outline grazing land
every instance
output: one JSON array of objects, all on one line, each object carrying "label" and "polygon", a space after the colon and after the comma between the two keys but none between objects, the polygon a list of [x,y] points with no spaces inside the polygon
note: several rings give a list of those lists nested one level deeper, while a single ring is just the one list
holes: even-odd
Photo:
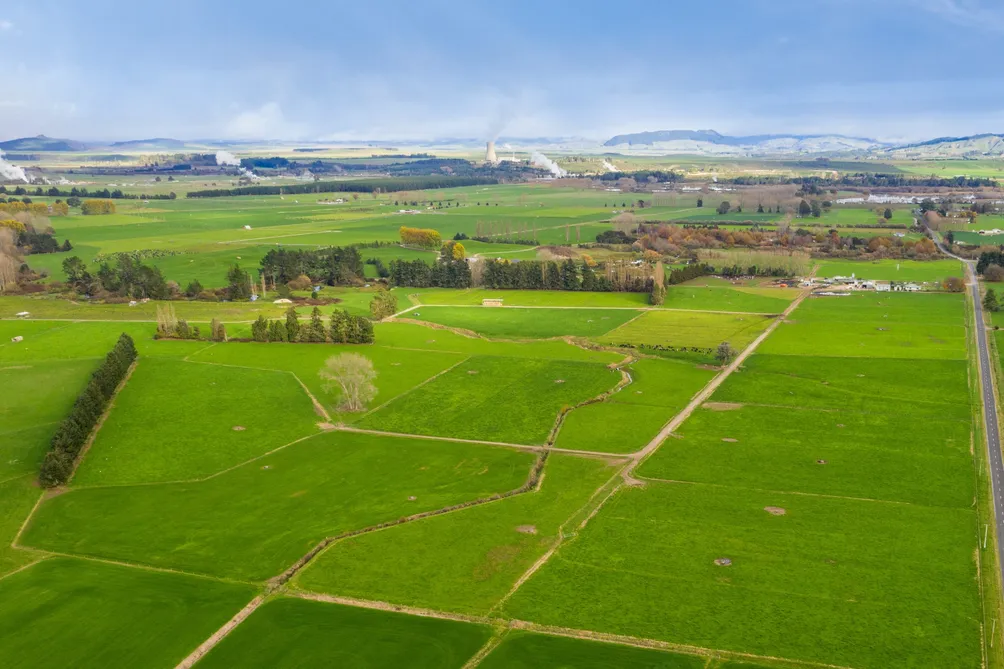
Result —
[{"label": "grazing land", "polygon": [[84,667],[137,666],[172,666],[186,657],[192,649],[236,613],[253,597],[254,589],[248,585],[69,558],[49,558],[0,581],[0,664],[6,667],[67,666]]},{"label": "grazing land", "polygon": [[[642,193],[617,177],[371,193],[311,193],[117,201],[116,214],[52,216],[57,240],[72,239],[74,250],[24,255],[27,267],[48,273],[19,294],[0,297],[0,666],[175,666],[191,657],[195,667],[391,666],[730,669],[1004,668],[989,520],[965,295],[941,289],[945,277],[962,275],[957,260],[926,260],[911,206],[830,205],[792,220],[801,198],[792,182],[764,192],[766,213],[741,192],[683,191],[681,182],[640,180]],[[109,402],[66,484],[42,490],[38,473],[66,417],[96,400],[80,393],[122,333],[134,339],[139,360]],[[336,309],[372,319],[372,344],[278,342],[254,321],[274,318],[284,334],[307,326],[316,305],[327,328]],[[782,264],[803,263],[797,274],[925,282],[922,294],[857,292],[845,297],[812,296]],[[779,178],[822,171],[747,160],[620,156],[617,165],[712,175],[754,164]],[[123,261],[119,252],[159,269],[173,298],[168,302],[92,283]],[[348,353],[374,386],[354,408],[341,385],[320,373]],[[330,263],[294,254],[334,246],[356,246],[363,269],[332,279]],[[163,194],[235,186],[227,175],[183,175],[149,190]],[[200,339],[170,339],[157,326],[166,305],[203,333]],[[607,291],[492,289],[482,285],[537,286],[534,261],[548,261],[541,285],[577,288],[580,274]],[[407,160],[373,147],[379,158],[324,148],[317,157],[384,165]],[[429,229],[465,248],[414,245],[401,226]],[[706,244],[750,261],[711,270],[699,263]],[[290,254],[278,286],[259,263],[270,250]],[[450,283],[443,277],[474,275],[490,264],[507,281]],[[76,255],[93,280],[72,282],[61,263]],[[229,276],[236,263],[251,272],[255,301]],[[857,241],[834,249],[830,228]],[[206,336],[214,319],[224,324],[228,338]],[[861,196],[855,188],[832,192],[835,199]],[[778,231],[805,227],[784,241]]]},{"label": "grazing land", "polygon": [[199,663],[198,667],[253,667],[272,668],[313,666],[451,668],[460,669],[491,636],[491,630],[486,626],[282,597],[265,603]]}]

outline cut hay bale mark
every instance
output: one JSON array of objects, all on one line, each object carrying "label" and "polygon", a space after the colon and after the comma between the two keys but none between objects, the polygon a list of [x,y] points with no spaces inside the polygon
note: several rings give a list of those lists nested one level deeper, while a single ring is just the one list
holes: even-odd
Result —
[{"label": "cut hay bale mark", "polygon": [[731,438],[722,438],[723,443],[724,442],[731,443],[737,443],[739,439]]},{"label": "cut hay bale mark", "polygon": [[566,383],[564,379],[556,379],[553,383],[560,384]]},{"label": "cut hay bale mark", "polygon": [[827,460],[819,459],[815,461],[817,462],[816,463],[821,465],[825,465],[827,464]]},{"label": "cut hay bale mark", "polygon": [[771,506],[764,507],[764,511],[774,516],[781,516],[786,515],[786,509],[781,507]]},{"label": "cut hay bale mark", "polygon": [[728,411],[740,409],[744,406],[742,403],[716,402],[705,402],[702,406],[703,408],[714,411]]},{"label": "cut hay bale mark", "polygon": [[536,535],[538,532],[537,528],[533,525],[521,525],[514,528],[518,532],[524,534]]},{"label": "cut hay bale mark", "polygon": [[720,566],[731,566],[732,560],[728,558],[719,558],[714,560],[714,564]]},{"label": "cut hay bale mark", "polygon": [[243,431],[247,429],[243,426],[237,425],[232,427],[233,432],[234,431]]}]

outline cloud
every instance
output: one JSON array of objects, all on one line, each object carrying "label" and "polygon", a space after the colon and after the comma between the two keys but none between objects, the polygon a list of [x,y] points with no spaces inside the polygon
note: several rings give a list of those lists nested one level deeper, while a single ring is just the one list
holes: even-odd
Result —
[{"label": "cloud", "polygon": [[300,126],[287,120],[279,104],[273,101],[264,104],[258,108],[241,112],[227,122],[224,131],[227,137],[243,139],[296,139],[302,134]]},{"label": "cloud", "polygon": [[0,31],[8,31],[14,28],[14,24],[10,20],[0,19]]},{"label": "cloud", "polygon": [[986,6],[982,0],[909,0],[911,4],[922,10],[936,15],[940,18],[960,26],[1000,32],[1004,32],[1004,9],[1000,6]]}]

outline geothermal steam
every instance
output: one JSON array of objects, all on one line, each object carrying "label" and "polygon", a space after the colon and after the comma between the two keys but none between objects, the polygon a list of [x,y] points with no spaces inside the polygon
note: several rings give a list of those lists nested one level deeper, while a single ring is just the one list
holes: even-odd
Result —
[{"label": "geothermal steam", "polygon": [[619,172],[620,170],[614,165],[610,162],[604,158],[603,163],[603,167],[609,172]]},{"label": "geothermal steam", "polygon": [[0,151],[0,180],[13,181],[22,181],[26,183],[31,183],[23,169],[4,160],[2,151]]},{"label": "geothermal steam", "polygon": [[216,161],[218,166],[232,166],[237,167],[242,174],[253,181],[261,180],[262,179],[251,171],[241,166],[240,160],[233,154],[227,151],[221,150],[216,153]]},{"label": "geothermal steam", "polygon": [[556,177],[563,177],[567,175],[567,171],[563,169],[550,159],[538,151],[533,151],[531,157],[531,161],[534,166],[540,167],[548,170]]}]

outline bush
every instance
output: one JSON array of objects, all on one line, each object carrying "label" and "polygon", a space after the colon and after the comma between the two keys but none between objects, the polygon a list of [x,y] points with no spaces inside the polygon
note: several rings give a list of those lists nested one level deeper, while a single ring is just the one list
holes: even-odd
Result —
[{"label": "bush", "polygon": [[125,377],[130,366],[135,360],[137,355],[133,340],[124,332],[103,362],[93,374],[88,384],[78,397],[69,414],[58,427],[50,443],[50,449],[42,463],[39,475],[39,482],[44,487],[53,487],[65,483],[72,474],[75,460],[99,420],[116,389]]},{"label": "bush", "polygon": [[990,264],[984,269],[983,274],[986,281],[997,282],[1004,281],[1004,267],[996,264]]},{"label": "bush", "polygon": [[374,297],[370,304],[370,312],[373,319],[377,320],[381,320],[392,315],[397,312],[398,301],[396,296],[388,291],[380,291]]},{"label": "bush", "polygon": [[296,278],[288,282],[287,285],[290,290],[302,291],[311,289],[313,283],[309,276],[301,274]]}]

